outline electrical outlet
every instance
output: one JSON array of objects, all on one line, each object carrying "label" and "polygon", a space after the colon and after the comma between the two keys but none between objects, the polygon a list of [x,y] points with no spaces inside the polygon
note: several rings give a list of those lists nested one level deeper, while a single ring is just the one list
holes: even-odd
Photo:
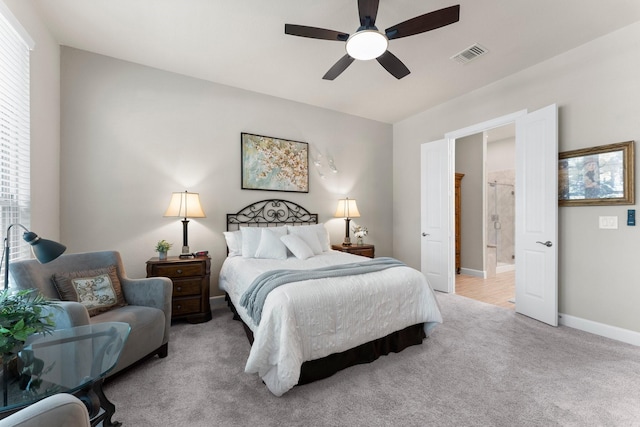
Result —
[{"label": "electrical outlet", "polygon": [[602,229],[618,229],[618,217],[616,216],[600,216],[599,219],[599,228]]}]

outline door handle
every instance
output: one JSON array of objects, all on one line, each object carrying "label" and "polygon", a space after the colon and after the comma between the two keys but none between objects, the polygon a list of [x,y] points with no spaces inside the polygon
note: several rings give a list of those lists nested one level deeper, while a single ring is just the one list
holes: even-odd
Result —
[{"label": "door handle", "polygon": [[552,245],[553,245],[551,241],[542,242],[540,241],[536,241],[536,243],[538,243],[548,247],[552,247]]},{"label": "door handle", "polygon": [[429,236],[429,234],[424,232],[422,234],[423,237]]}]

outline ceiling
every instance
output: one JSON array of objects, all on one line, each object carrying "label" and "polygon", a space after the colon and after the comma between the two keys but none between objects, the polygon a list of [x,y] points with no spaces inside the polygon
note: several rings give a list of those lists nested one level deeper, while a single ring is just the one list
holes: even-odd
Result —
[{"label": "ceiling", "polygon": [[[388,123],[393,123],[531,66],[608,33],[640,20],[640,0],[381,0],[376,25],[381,30],[416,16],[456,4],[461,4],[460,22],[422,34],[390,41],[389,50],[405,63],[412,73],[399,81],[389,74],[375,61],[356,61],[334,81],[322,80],[324,73],[345,54],[344,43],[284,35],[284,23],[312,26],[353,33],[359,24],[356,0],[32,0],[56,39],[60,44],[189,76]],[[480,44],[490,52],[462,65],[449,58],[476,43]]]}]

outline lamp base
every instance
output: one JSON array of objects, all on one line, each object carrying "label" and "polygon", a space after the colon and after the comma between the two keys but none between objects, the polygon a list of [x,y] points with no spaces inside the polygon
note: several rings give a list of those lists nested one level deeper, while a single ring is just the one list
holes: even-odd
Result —
[{"label": "lamp base", "polygon": [[345,237],[345,238],[342,244],[344,246],[351,246],[352,244],[349,237]]},{"label": "lamp base", "polygon": [[182,247],[182,252],[179,256],[180,259],[192,258],[194,257],[192,253],[189,252],[189,246],[186,245]]}]

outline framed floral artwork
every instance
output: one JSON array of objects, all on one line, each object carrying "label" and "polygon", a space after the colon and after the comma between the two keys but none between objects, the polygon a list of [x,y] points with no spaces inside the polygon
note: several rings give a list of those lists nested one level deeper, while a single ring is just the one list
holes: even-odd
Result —
[{"label": "framed floral artwork", "polygon": [[559,175],[558,179],[559,191],[559,206],[566,206],[635,204],[634,151],[634,141],[625,142],[563,152],[559,154]]},{"label": "framed floral artwork", "polygon": [[241,133],[241,173],[242,189],[309,193],[309,173],[308,166],[309,152],[307,143],[246,133]]}]

